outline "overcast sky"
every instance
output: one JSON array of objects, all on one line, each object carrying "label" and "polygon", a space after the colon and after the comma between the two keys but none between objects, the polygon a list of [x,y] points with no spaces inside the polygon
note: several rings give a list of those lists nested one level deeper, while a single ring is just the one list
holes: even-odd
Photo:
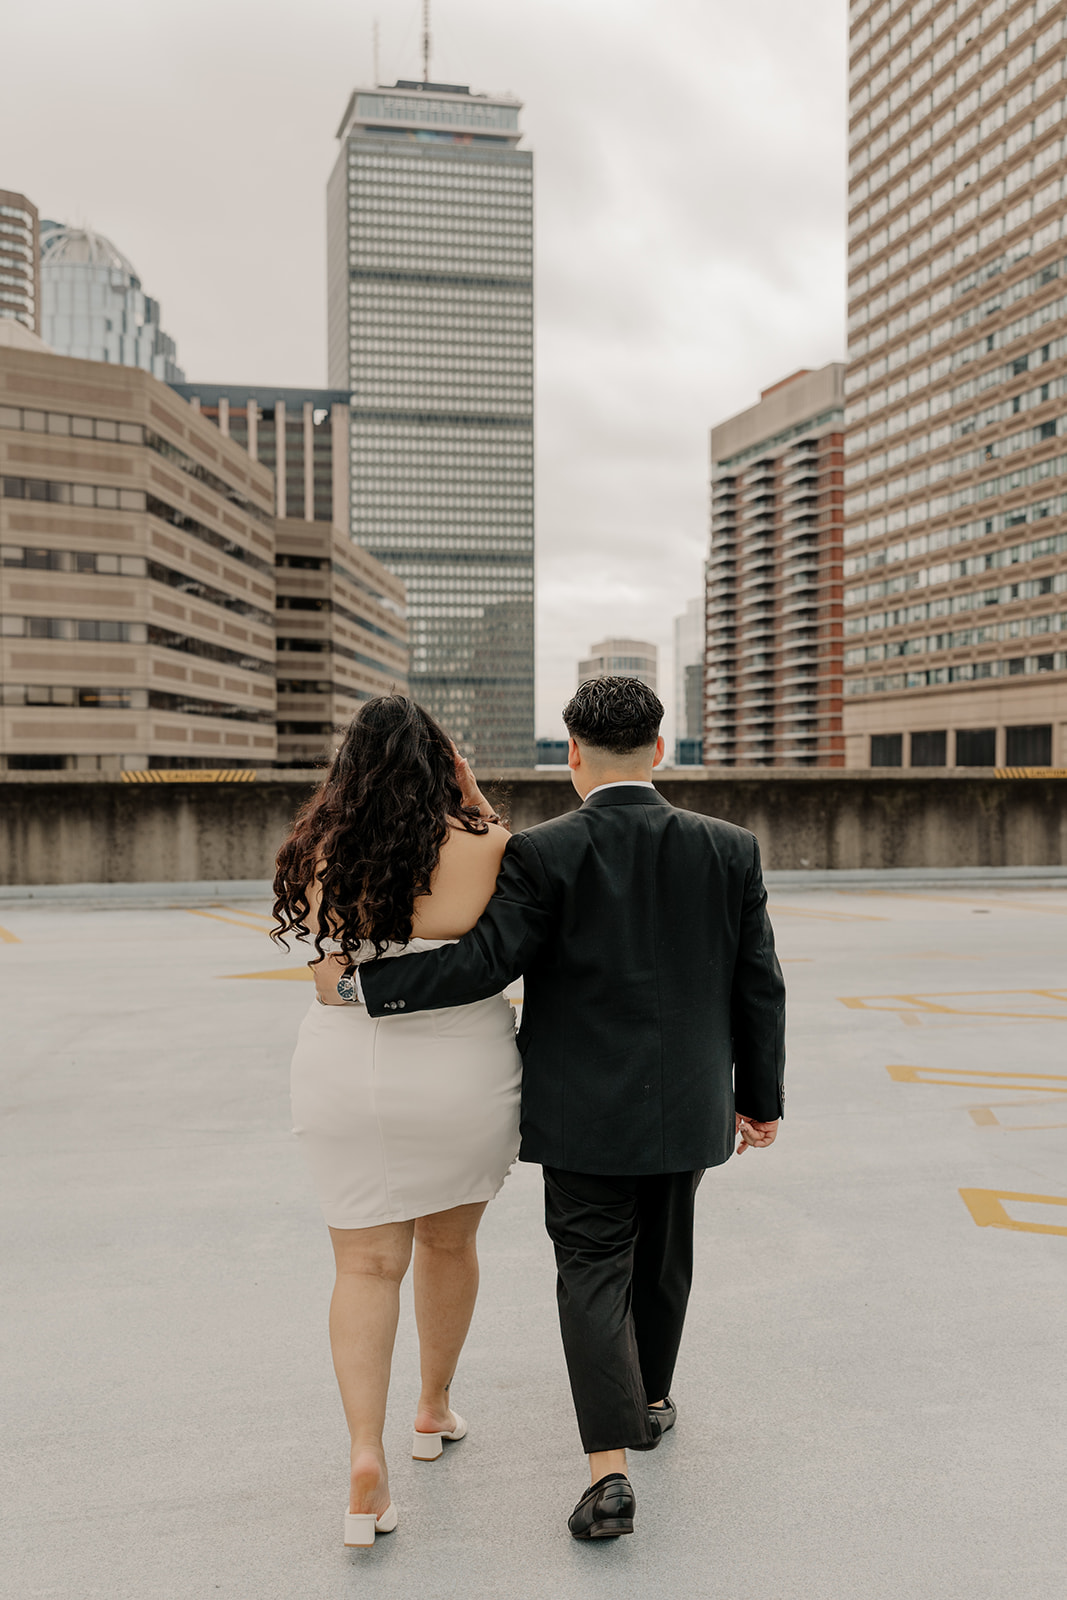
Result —
[{"label": "overcast sky", "polygon": [[[526,142],[536,155],[538,490],[538,732],[553,735],[586,646],[609,633],[649,638],[661,644],[661,694],[670,707],[669,647],[673,618],[700,589],[707,534],[707,431],[792,370],[843,358],[846,20],[844,0],[434,0],[433,78],[521,96]],[[128,255],[161,308],[190,381],[325,384],[325,182],[336,153],[335,130],[352,86],[372,80],[372,21],[379,18],[381,79],[420,75],[418,0],[37,0],[7,8],[0,120],[0,186],[26,192],[45,216],[94,226]]]}]

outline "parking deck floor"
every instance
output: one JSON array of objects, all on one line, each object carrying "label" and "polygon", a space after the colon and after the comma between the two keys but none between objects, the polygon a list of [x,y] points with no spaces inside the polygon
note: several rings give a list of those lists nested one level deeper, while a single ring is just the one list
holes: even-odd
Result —
[{"label": "parking deck floor", "polygon": [[401,1527],[367,1554],[341,1548],[347,1445],[325,1340],[331,1252],[287,1119],[287,1062],[299,1016],[311,998],[300,960],[268,944],[265,901],[93,910],[76,904],[0,905],[5,1285],[0,1362],[5,1438],[3,1589],[16,1600],[343,1600],[501,1600],[674,1600],[1058,1600],[1067,1590],[1063,1484],[1067,1455],[1067,890],[923,886],[777,891],[771,901],[789,992],[789,1115],[776,1146],[709,1173],[699,1195],[696,1287],[675,1390],[680,1423],[658,1451],[632,1461],[639,1506],[636,1536],[597,1546],[572,1542],[564,1520],[585,1480],[556,1328],[551,1252],[541,1226],[538,1170],[517,1167],[484,1221],[482,1297],[455,1391],[471,1435],[436,1465],[413,1464],[405,1453],[418,1375],[410,1304],[401,1320],[387,1437]]}]

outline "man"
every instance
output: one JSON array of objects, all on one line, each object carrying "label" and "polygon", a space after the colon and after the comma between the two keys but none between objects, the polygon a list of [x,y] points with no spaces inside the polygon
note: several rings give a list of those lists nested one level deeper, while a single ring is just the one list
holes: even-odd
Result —
[{"label": "man", "polygon": [[626,1449],[651,1450],[676,1419],[670,1390],[692,1278],[694,1194],[706,1168],[726,1162],[740,1134],[740,1150],[773,1143],[784,1101],[784,985],[774,949],[756,839],[737,826],[672,807],[652,786],[652,770],[663,758],[662,705],[652,690],[635,679],[605,678],[583,683],[565,710],[572,783],[584,802],[578,810],[515,835],[508,844],[494,894],[476,927],[456,944],[431,952],[363,964],[355,987],[336,957],[314,969],[320,993],[333,1003],[355,990],[374,1017],[486,999],[522,973],[526,992],[518,1044],[524,1060],[520,1159],[543,1164],[547,1228],[556,1252],[561,1331],[581,1437],[589,1457],[591,1484],[568,1521],[575,1538],[604,1538],[632,1532],[635,1500],[627,1475]]}]

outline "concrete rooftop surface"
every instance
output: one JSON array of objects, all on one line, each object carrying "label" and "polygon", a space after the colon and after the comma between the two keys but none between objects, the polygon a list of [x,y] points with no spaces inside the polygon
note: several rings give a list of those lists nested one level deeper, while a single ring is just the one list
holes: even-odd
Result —
[{"label": "concrete rooftop surface", "polygon": [[299,1017],[312,996],[300,956],[269,944],[264,899],[149,907],[118,895],[112,910],[60,903],[0,904],[4,1174],[2,1589],[15,1600],[348,1600],[617,1600],[1060,1600],[1067,1589],[1064,1489],[1067,1454],[1067,889],[916,880],[890,889],[776,886],[771,901],[789,992],[789,1113],[776,1146],[709,1173],[699,1195],[696,1282],[676,1384],[679,1424],[656,1452],[631,1458],[639,1514],[636,1536],[599,1545],[573,1542],[564,1521],[586,1480],[556,1327],[553,1260],[541,1224],[539,1171],[518,1166],[482,1225],[482,1296],[454,1392],[471,1434],[433,1465],[407,1457],[418,1374],[410,1298],[404,1302],[386,1435],[401,1526],[369,1552],[342,1549],[348,1446],[326,1340],[332,1253],[288,1120],[287,1066]]}]

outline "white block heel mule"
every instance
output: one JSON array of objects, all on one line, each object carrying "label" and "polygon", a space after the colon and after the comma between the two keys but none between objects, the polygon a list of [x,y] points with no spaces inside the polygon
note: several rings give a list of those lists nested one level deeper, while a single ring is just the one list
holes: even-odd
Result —
[{"label": "white block heel mule", "polygon": [[372,1513],[359,1513],[345,1512],[344,1544],[346,1548],[372,1547],[374,1543],[376,1534],[385,1534],[394,1531],[398,1523],[398,1514],[395,1506],[391,1501],[385,1511],[377,1517]]},{"label": "white block heel mule", "polygon": [[465,1420],[453,1411],[455,1426],[452,1430],[432,1433],[423,1433],[416,1430],[413,1435],[412,1457],[416,1460],[431,1461],[438,1459],[443,1453],[443,1445],[445,1441],[454,1442],[460,1440],[467,1434],[468,1426]]}]

